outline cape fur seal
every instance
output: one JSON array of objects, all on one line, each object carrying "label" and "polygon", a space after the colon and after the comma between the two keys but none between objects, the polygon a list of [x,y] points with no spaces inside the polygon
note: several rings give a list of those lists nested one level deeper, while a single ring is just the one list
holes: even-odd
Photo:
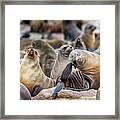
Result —
[{"label": "cape fur seal", "polygon": [[96,30],[96,26],[91,24],[86,24],[84,28],[83,35],[82,34],[82,39],[85,44],[87,48],[87,49],[91,51],[92,49],[92,52],[95,48],[95,43],[96,41],[94,31]]},{"label": "cape fur seal", "polygon": [[58,50],[57,57],[55,61],[55,63],[51,72],[51,77],[52,79],[56,79],[61,76],[62,73],[67,64],[68,64],[69,60],[69,55],[70,53],[73,49],[74,48],[70,45],[65,45],[61,46]]},{"label": "cape fur seal", "polygon": [[56,57],[56,53],[54,49],[54,48],[51,47],[48,43],[43,40],[35,40],[32,45],[34,49],[35,49],[39,52],[40,56],[40,64],[42,68],[42,69],[46,76],[47,75],[49,77],[50,77],[51,71],[55,62]]},{"label": "cape fur seal", "polygon": [[[55,80],[47,77],[42,70],[39,64],[39,55],[37,51],[33,49],[29,49],[25,56],[24,57],[21,64],[20,69],[20,82],[25,85],[30,92],[31,94],[31,96],[33,96],[37,95],[40,91],[41,90],[45,88],[50,88],[55,86],[58,81],[59,80]],[[78,72],[74,72],[74,74],[72,74],[71,73],[70,78],[67,79],[68,76],[66,70],[62,70],[65,71],[62,75],[63,80],[64,78],[69,81],[65,82],[65,87],[70,88],[76,88],[74,89],[82,88],[86,88],[86,85],[82,78],[82,77]],[[66,68],[69,69],[69,68],[70,67]],[[66,77],[63,77],[64,76]],[[77,85],[78,84],[80,85]]]},{"label": "cape fur seal", "polygon": [[100,86],[100,56],[97,54],[96,53],[84,50],[81,50],[77,49],[75,50],[74,50],[71,52],[69,57],[70,61],[72,61],[75,66],[84,74],[89,76],[93,81],[92,82],[91,88],[98,89]]},{"label": "cape fur seal", "polygon": [[[34,49],[29,49],[23,59],[20,67],[20,82],[26,86],[30,92],[32,95],[32,93],[36,86],[39,86],[39,89],[41,86],[41,89],[53,87],[55,85],[55,81],[47,77],[42,70],[39,64],[39,53]],[[38,90],[37,92],[39,92]]]}]

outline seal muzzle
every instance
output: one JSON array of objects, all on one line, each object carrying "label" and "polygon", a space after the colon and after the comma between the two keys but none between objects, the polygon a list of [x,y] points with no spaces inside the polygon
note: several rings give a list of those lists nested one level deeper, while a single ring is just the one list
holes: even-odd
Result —
[{"label": "seal muzzle", "polygon": [[37,56],[37,51],[35,51],[35,50],[31,48],[31,49],[28,50],[28,57],[29,59],[33,59],[35,56],[36,54]]}]

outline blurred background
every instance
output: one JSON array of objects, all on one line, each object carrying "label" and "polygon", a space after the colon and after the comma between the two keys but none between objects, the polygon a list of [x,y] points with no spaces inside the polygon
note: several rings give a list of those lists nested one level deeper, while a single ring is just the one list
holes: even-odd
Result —
[{"label": "blurred background", "polygon": [[[96,26],[96,37],[98,37],[100,28],[100,24],[98,20],[21,20],[20,23],[20,37],[22,38],[39,39],[46,39],[50,40],[54,39],[70,41],[74,41],[74,40],[70,34],[66,32],[67,30],[65,29],[72,29],[70,28],[66,28],[67,24],[69,24],[69,26],[73,27],[74,30],[74,26],[76,25],[79,30],[81,30],[78,32],[84,32],[85,25],[89,23],[90,24],[92,24]],[[74,24],[76,24],[74,25],[70,25],[72,24],[70,23]]]}]

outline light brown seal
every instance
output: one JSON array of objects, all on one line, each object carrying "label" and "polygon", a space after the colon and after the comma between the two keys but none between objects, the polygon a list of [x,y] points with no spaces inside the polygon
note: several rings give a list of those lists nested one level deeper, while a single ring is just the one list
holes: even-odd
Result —
[{"label": "light brown seal", "polygon": [[30,92],[31,93],[32,93],[35,86],[41,86],[41,88],[49,88],[54,86],[55,85],[55,81],[47,77],[42,70],[39,64],[39,54],[36,50],[32,49],[28,49],[28,50],[22,61],[21,65],[20,66],[20,82],[26,86]]},{"label": "light brown seal", "polygon": [[98,89],[100,86],[100,56],[97,54],[96,53],[84,50],[75,49],[77,50],[73,50],[70,54],[69,59],[70,57],[70,61],[72,61],[79,70],[84,74],[90,76],[93,81],[92,80],[92,84],[91,88]]},{"label": "light brown seal", "polygon": [[88,50],[94,50],[95,48],[95,43],[96,41],[94,32],[96,28],[97,27],[91,24],[87,24],[84,29],[84,32],[82,36],[82,39],[86,46]]}]

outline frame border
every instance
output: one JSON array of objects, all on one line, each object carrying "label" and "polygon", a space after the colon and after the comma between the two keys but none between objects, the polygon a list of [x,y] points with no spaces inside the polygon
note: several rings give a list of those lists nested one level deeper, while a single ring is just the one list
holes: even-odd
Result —
[{"label": "frame border", "polygon": [[[120,116],[120,111],[119,99],[120,101],[119,94],[119,66],[119,57],[120,59],[119,52],[120,50],[119,45],[119,41],[120,35],[119,37],[120,32],[119,30],[120,26],[119,22],[120,18],[120,1],[118,0],[97,0],[99,1],[93,0],[76,0],[78,1],[71,0],[59,1],[55,0],[49,1],[47,0],[43,1],[39,0],[41,1],[2,1],[0,7],[0,13],[1,17],[0,21],[1,25],[0,30],[1,30],[0,34],[1,38],[0,45],[1,46],[0,53],[0,59],[1,57],[0,64],[0,87],[1,85],[0,94],[0,109],[1,107],[0,114],[0,119],[114,119],[119,120]],[[5,115],[5,5],[115,5],[115,115]]]}]

